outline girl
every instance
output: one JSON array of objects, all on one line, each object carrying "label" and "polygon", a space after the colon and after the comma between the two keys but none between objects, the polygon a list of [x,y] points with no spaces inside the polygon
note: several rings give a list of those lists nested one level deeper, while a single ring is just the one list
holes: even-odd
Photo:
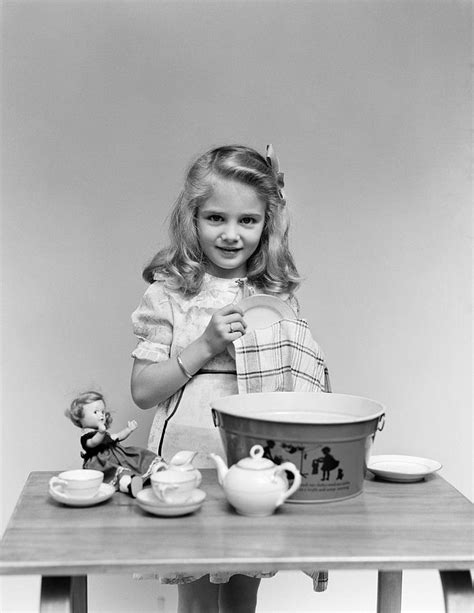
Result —
[{"label": "girl", "polygon": [[[188,171],[183,189],[171,213],[170,233],[171,245],[159,251],[143,272],[143,277],[150,285],[132,318],[135,333],[139,341],[132,355],[135,359],[131,379],[132,397],[141,409],[157,407],[148,446],[166,459],[181,449],[193,448],[198,451],[195,462],[198,467],[214,467],[207,456],[209,452],[223,453],[218,432],[213,423],[208,401],[213,397],[237,393],[235,362],[226,348],[244,333],[246,326],[241,309],[236,304],[243,298],[256,292],[277,295],[298,311],[294,294],[300,279],[288,246],[288,213],[283,190],[283,175],[270,145],[265,158],[255,150],[242,146],[226,146],[214,149],[199,157]],[[229,611],[254,612],[260,577],[275,573],[244,574],[219,573],[195,577],[160,577],[163,582],[179,584],[178,611]]]},{"label": "girl", "polygon": [[147,479],[158,466],[161,460],[156,454],[146,449],[135,447],[124,447],[119,443],[127,438],[137,428],[136,420],[129,421],[127,427],[115,434],[110,434],[107,430],[112,421],[111,413],[106,410],[104,398],[99,392],[90,391],[81,394],[73,401],[64,414],[77,426],[83,429],[81,444],[84,450],[81,455],[84,461],[83,468],[101,470],[104,474],[104,481],[113,483],[122,491],[129,493],[134,497],[143,488],[143,481]]}]

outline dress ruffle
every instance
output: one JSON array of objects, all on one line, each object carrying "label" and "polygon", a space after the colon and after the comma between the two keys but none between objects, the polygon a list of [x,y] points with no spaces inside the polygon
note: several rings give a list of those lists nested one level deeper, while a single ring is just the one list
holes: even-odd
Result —
[{"label": "dress ruffle", "polygon": [[242,571],[237,573],[229,571],[230,572],[202,573],[192,575],[185,573],[174,573],[162,575],[155,573],[142,574],[136,573],[133,576],[134,579],[141,580],[148,580],[153,579],[158,580],[163,584],[168,584],[175,585],[191,583],[209,574],[210,583],[221,584],[227,583],[232,576],[239,574],[249,577],[258,578],[270,578],[276,575],[278,571],[270,571],[248,572]]},{"label": "dress ruffle", "polygon": [[146,360],[153,362],[159,362],[168,359],[169,355],[169,346],[142,339],[141,340],[131,355],[135,358]]},{"label": "dress ruffle", "polygon": [[[255,578],[271,578],[275,576],[278,571],[267,571],[251,572],[239,571],[238,573],[232,572],[201,573],[192,575],[187,573],[174,573],[161,575],[157,573],[134,573],[132,577],[136,580],[158,580],[161,584],[176,585],[191,583],[209,574],[209,582],[215,584],[223,584],[228,582],[232,576],[238,574]],[[327,590],[328,580],[328,573],[325,571],[302,571],[313,580],[313,590],[316,592],[322,592]]]}]

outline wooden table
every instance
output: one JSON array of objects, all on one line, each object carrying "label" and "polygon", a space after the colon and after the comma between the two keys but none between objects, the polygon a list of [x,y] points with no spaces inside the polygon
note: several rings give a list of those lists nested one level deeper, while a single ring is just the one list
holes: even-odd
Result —
[{"label": "wooden table", "polygon": [[53,473],[33,472],[29,477],[5,532],[0,547],[0,573],[8,575],[42,574],[41,611],[64,611],[85,612],[87,608],[87,574],[184,571],[189,572],[227,570],[378,569],[377,613],[400,612],[402,575],[403,569],[436,569],[440,571],[447,611],[474,611],[470,568],[474,568],[473,549],[473,516],[471,503],[439,476],[434,475],[421,482],[410,484],[387,483],[371,479],[365,481],[363,495],[344,501],[314,505],[285,504],[271,518],[253,519],[237,515],[228,504],[217,482],[215,470],[204,470],[202,488],[208,493],[203,507],[193,515],[177,518],[160,518],[143,512],[132,498],[119,493],[100,505],[86,508],[65,507],[51,499],[48,493],[48,482]]}]

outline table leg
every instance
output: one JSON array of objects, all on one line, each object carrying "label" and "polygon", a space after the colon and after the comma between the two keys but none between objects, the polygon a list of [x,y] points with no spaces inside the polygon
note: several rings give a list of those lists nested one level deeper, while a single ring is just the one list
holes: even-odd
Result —
[{"label": "table leg", "polygon": [[377,613],[401,613],[402,576],[402,571],[378,571],[377,602]]},{"label": "table leg", "polygon": [[471,613],[474,609],[474,595],[472,581],[470,571],[439,571],[443,589],[446,613]]},{"label": "table leg", "polygon": [[41,587],[40,613],[87,613],[87,576],[43,576]]}]

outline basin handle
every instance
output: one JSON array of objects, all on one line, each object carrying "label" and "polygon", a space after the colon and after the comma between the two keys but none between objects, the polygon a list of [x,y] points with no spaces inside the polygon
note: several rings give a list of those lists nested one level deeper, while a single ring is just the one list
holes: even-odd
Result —
[{"label": "basin handle", "polygon": [[378,431],[382,431],[384,429],[385,423],[385,413],[383,413],[379,418],[377,428]]},{"label": "basin handle", "polygon": [[222,425],[220,419],[220,417],[217,411],[213,408],[211,408],[211,409],[213,420],[215,427],[218,427]]}]

